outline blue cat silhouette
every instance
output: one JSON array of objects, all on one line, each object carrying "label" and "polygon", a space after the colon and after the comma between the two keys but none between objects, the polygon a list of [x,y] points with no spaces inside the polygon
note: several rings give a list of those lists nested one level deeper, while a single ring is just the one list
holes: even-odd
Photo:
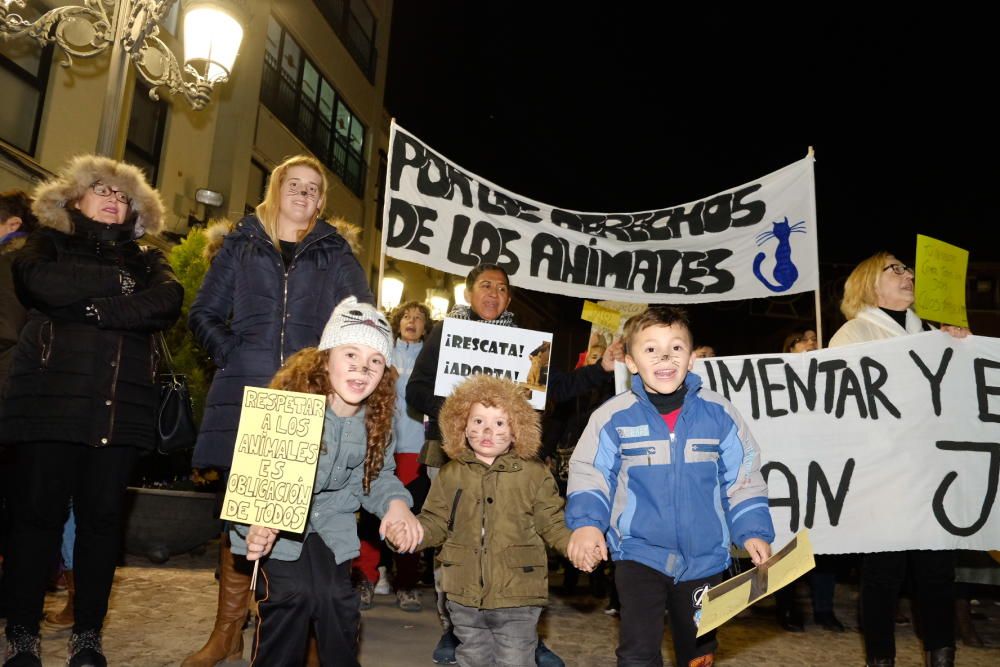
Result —
[{"label": "blue cat silhouette", "polygon": [[762,275],[760,268],[763,261],[766,257],[766,253],[760,252],[754,257],[753,270],[754,274],[763,285],[773,292],[784,292],[791,288],[799,276],[798,271],[791,259],[791,253],[790,234],[795,233],[808,233],[803,228],[805,221],[800,221],[790,226],[786,215],[783,221],[776,221],[772,223],[772,230],[763,232],[757,235],[756,240],[758,246],[773,238],[778,238],[778,244],[775,254],[775,264],[773,276],[777,284],[772,284]]}]

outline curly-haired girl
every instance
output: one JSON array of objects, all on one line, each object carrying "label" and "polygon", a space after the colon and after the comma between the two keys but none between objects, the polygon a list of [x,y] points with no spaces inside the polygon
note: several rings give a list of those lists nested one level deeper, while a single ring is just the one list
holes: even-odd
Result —
[{"label": "curly-haired girl", "polygon": [[293,665],[304,664],[310,627],[317,638],[321,664],[355,665],[360,616],[359,599],[350,582],[351,559],[360,553],[354,513],[362,506],[382,518],[382,534],[392,525],[398,546],[408,551],[419,543],[424,532],[409,509],[412,499],[396,476],[391,435],[394,408],[396,371],[391,366],[391,333],[386,319],[373,307],[350,297],[338,304],[325,328],[317,348],[306,348],[290,357],[271,382],[271,388],[327,395],[328,399],[321,448],[309,518],[303,535],[281,535],[274,529],[258,526],[239,526],[232,536],[233,551],[254,560],[269,556],[262,564],[257,590],[259,608],[251,665]]},{"label": "curly-haired girl", "polygon": [[[563,519],[563,503],[550,470],[536,457],[540,446],[540,420],[517,385],[500,378],[478,374],[460,384],[445,402],[439,415],[444,450],[451,458],[434,481],[418,518],[426,534],[419,548],[443,545],[439,557],[443,567],[443,585],[455,633],[460,641],[456,655],[459,665],[535,665],[538,617],[548,600],[546,543],[565,555],[569,534]],[[405,543],[406,534],[402,525],[390,528],[389,537],[394,544]]]}]

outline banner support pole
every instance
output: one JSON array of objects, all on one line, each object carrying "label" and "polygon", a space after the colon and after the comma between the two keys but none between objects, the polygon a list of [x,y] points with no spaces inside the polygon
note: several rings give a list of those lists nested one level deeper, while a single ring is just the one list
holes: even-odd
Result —
[{"label": "banner support pole", "polygon": [[[388,229],[386,218],[388,218],[388,202],[383,201],[383,215],[380,246],[380,252],[376,292],[376,307],[381,310],[384,302],[382,297],[386,258]],[[390,140],[389,145],[392,146],[393,139],[396,129],[396,121],[393,116],[390,123]],[[389,188],[385,188],[385,197],[388,198]]]}]

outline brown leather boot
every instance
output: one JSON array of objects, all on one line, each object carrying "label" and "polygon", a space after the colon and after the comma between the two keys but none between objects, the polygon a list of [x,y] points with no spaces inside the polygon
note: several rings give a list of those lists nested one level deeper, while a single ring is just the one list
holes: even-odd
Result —
[{"label": "brown leather boot", "polygon": [[230,549],[230,541],[227,533],[220,541],[220,572],[217,616],[214,628],[205,646],[197,652],[189,656],[181,663],[181,667],[213,667],[221,662],[241,659],[243,650],[243,628],[247,618],[251,576],[235,569],[236,559]]},{"label": "brown leather boot", "polygon": [[310,633],[306,662],[306,667],[320,667],[321,663],[318,650],[318,643],[314,633]]},{"label": "brown leather boot", "polygon": [[56,629],[63,629],[71,627],[74,623],[74,608],[75,586],[74,574],[72,570],[66,570],[63,574],[66,584],[67,596],[67,600],[63,609],[57,612],[47,614],[44,621],[47,626]]}]

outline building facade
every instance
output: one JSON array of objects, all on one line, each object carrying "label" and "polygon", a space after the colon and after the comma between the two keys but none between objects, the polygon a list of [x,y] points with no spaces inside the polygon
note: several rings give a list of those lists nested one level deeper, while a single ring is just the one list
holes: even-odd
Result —
[{"label": "building facade", "polygon": [[[244,37],[229,82],[216,86],[211,104],[202,111],[192,111],[184,100],[163,92],[155,101],[131,64],[114,156],[142,166],[167,205],[166,237],[176,240],[187,233],[189,227],[220,216],[236,221],[261,200],[269,171],[288,156],[310,152],[326,165],[330,185],[326,214],[343,217],[361,228],[362,262],[373,281],[377,273],[380,225],[376,224],[380,178],[388,145],[388,118],[383,107],[393,0],[245,0]],[[95,151],[108,79],[108,57],[74,58],[72,67],[59,66],[67,58],[59,47],[42,47],[23,37],[0,42],[0,84],[5,100],[0,106],[0,190],[15,188],[28,190],[75,155]],[[183,10],[179,1],[161,23],[159,36],[182,61]],[[50,8],[77,3],[30,0],[22,15],[32,19]],[[215,208],[197,202],[194,195],[201,188],[222,193],[223,204]],[[85,25],[69,26],[86,39]]]}]

